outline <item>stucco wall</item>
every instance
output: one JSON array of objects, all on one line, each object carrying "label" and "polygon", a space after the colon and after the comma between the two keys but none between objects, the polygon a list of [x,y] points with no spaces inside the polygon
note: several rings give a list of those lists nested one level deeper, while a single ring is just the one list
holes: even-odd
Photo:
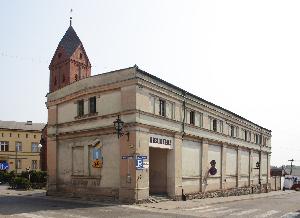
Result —
[{"label": "stucco wall", "polygon": [[[120,154],[118,142],[115,137],[105,136],[95,136],[91,137],[87,137],[65,140],[60,140],[58,148],[58,170],[57,168],[58,176],[58,187],[62,190],[69,192],[75,192],[79,190],[86,189],[87,193],[93,194],[93,192],[101,192],[101,189],[115,189],[119,188],[120,182],[119,170],[120,158]],[[101,149],[103,156],[103,168],[92,168],[92,161],[91,144],[96,139],[100,139],[102,145]]]},{"label": "stucco wall", "polygon": [[201,179],[201,158],[202,154],[201,152],[202,148],[201,143],[196,141],[185,140],[183,141],[182,150],[182,185],[185,193],[197,192],[200,191]]}]

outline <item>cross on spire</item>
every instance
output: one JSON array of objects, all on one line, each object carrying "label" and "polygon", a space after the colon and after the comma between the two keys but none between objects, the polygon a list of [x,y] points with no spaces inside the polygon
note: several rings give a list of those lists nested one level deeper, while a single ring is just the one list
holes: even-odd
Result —
[{"label": "cross on spire", "polygon": [[72,15],[73,9],[70,9],[70,26],[72,26]]}]

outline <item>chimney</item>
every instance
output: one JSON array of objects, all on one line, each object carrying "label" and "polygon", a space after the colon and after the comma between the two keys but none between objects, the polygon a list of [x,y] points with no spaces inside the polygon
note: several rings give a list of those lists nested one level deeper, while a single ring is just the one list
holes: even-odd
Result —
[{"label": "chimney", "polygon": [[27,120],[26,125],[32,125],[32,121],[28,121]]}]

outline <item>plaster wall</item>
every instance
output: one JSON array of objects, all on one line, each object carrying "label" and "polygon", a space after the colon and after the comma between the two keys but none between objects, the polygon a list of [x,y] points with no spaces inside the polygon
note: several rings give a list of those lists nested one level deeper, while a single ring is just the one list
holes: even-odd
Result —
[{"label": "plaster wall", "polygon": [[201,164],[202,148],[201,143],[196,141],[185,140],[183,141],[182,150],[182,186],[184,190],[184,193],[200,192],[201,182]]}]

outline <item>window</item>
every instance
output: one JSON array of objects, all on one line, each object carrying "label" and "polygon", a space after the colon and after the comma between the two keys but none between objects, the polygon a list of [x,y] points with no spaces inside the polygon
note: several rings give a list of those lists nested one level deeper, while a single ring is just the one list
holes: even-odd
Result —
[{"label": "window", "polygon": [[262,135],[259,135],[259,144],[262,144]]},{"label": "window", "polygon": [[165,110],[166,102],[165,101],[160,99],[159,102],[159,115],[164,116],[166,115]]},{"label": "window", "polygon": [[12,137],[12,133],[10,133],[10,137]]},{"label": "window", "polygon": [[248,137],[247,133],[247,132],[248,131],[244,130],[244,140],[247,141],[247,137],[248,139],[247,135]]},{"label": "window", "polygon": [[198,126],[203,127],[203,115],[204,114],[200,113],[200,124],[199,122],[200,125]]},{"label": "window", "polygon": [[21,160],[19,159],[17,159],[16,166],[17,169],[21,169]]},{"label": "window", "polygon": [[235,135],[235,127],[232,125],[230,126],[231,130],[231,134],[230,134],[233,138]]},{"label": "window", "polygon": [[255,134],[255,142],[256,144],[260,144],[260,138],[258,134]]},{"label": "window", "polygon": [[26,134],[26,138],[28,138],[28,134]]},{"label": "window", "polygon": [[82,67],[78,66],[78,76],[80,80],[81,78],[81,68]]},{"label": "window", "polygon": [[220,125],[220,132],[223,133],[223,121],[219,121]]},{"label": "window", "polygon": [[84,114],[84,100],[79,100],[77,105],[78,113],[77,111],[78,115],[79,116],[83,116]]},{"label": "window", "polygon": [[55,75],[54,80],[54,86],[58,85],[57,84],[57,80]]},{"label": "window", "polygon": [[190,111],[190,124],[194,125],[195,123],[195,112],[194,111]]},{"label": "window", "polygon": [[17,137],[20,138],[20,134],[18,134]]},{"label": "window", "polygon": [[213,119],[213,131],[217,132],[217,120],[215,119]]},{"label": "window", "polygon": [[90,98],[89,99],[89,113],[96,113],[96,97],[92,97]]},{"label": "window", "polygon": [[266,146],[267,146],[268,137],[267,139],[267,137],[263,137],[263,145]]},{"label": "window", "polygon": [[16,152],[18,152],[22,151],[22,143],[20,142],[16,142]]},{"label": "window", "polygon": [[36,135],[34,135],[34,139],[36,139]]},{"label": "window", "polygon": [[75,74],[75,81],[78,81],[78,76],[79,75]]},{"label": "window", "polygon": [[31,147],[31,151],[34,152],[38,152],[38,143],[34,143],[36,142],[32,143]]},{"label": "window", "polygon": [[8,151],[9,150],[8,147],[9,147],[9,143],[6,141],[0,141],[0,151]]},{"label": "window", "polygon": [[32,160],[32,163],[31,166],[32,164],[31,169],[33,170],[37,169],[37,160]]},{"label": "window", "polygon": [[81,60],[83,56],[82,53],[80,53],[79,57]]},{"label": "window", "polygon": [[63,73],[62,77],[62,81],[64,84],[65,80],[65,75]]},{"label": "window", "polygon": [[4,137],[4,133],[2,133],[2,137]]}]

